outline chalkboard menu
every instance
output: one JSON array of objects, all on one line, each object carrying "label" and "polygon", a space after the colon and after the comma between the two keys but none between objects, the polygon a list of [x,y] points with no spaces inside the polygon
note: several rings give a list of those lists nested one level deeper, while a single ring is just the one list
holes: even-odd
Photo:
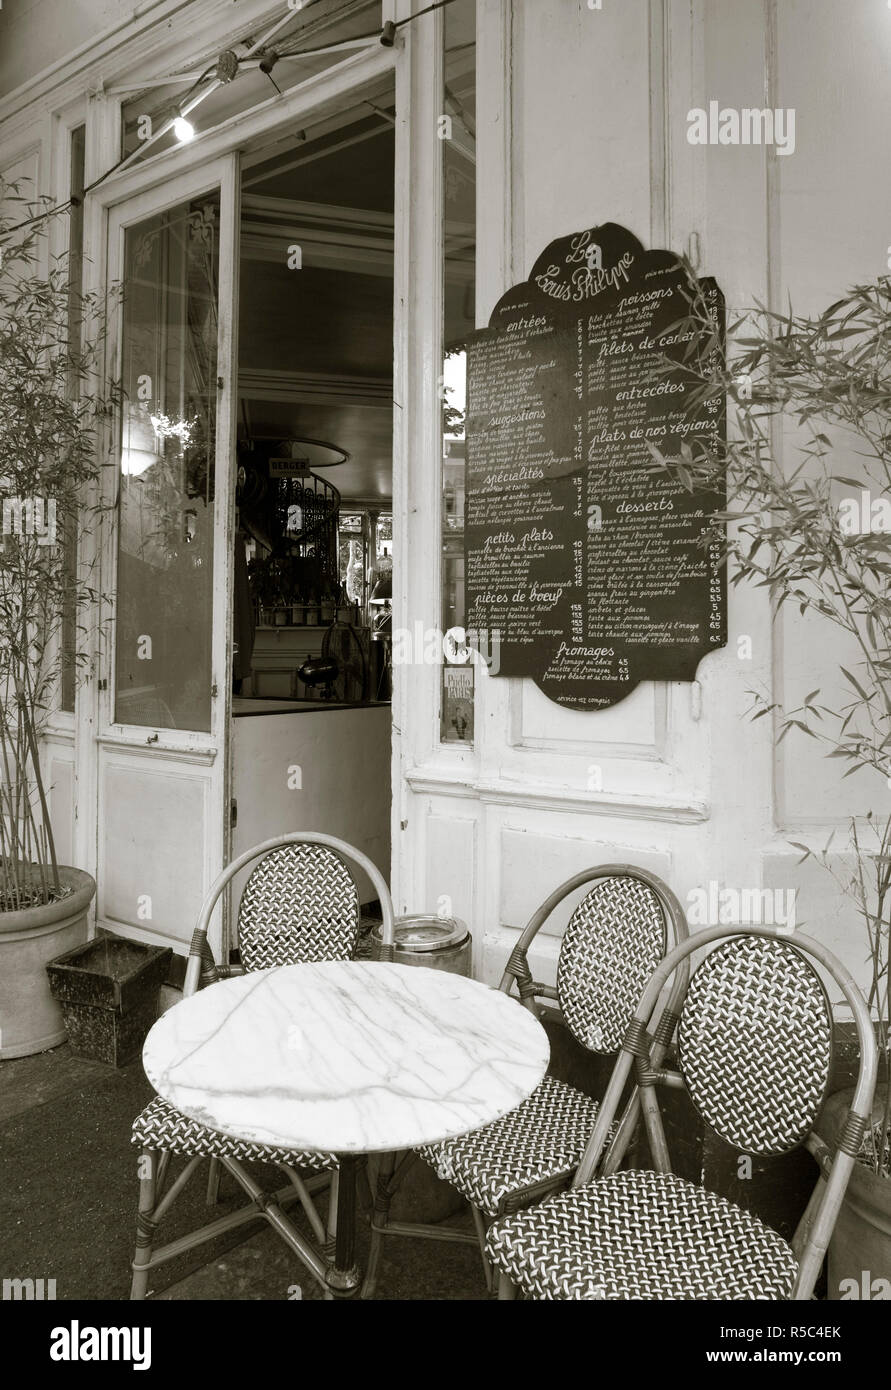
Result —
[{"label": "chalkboard menu", "polygon": [[706,346],[723,340],[723,297],[712,279],[698,281],[699,308],[720,328],[718,338],[691,326],[691,281],[678,257],[666,251],[647,251],[628,230],[610,223],[552,242],[535,263],[530,278],[501,297],[487,329],[475,334],[467,346],[466,491],[466,628],[485,633],[497,656],[491,674],[531,677],[554,702],[582,711],[607,707],[626,697],[641,680],[693,680],[702,655],[726,643],[726,583],[719,547],[702,543],[712,514],[725,504],[719,493],[689,492],[673,475],[653,473],[649,442],[671,457],[698,440],[716,446],[726,429],[724,403],[692,404],[698,374],[707,368]]}]

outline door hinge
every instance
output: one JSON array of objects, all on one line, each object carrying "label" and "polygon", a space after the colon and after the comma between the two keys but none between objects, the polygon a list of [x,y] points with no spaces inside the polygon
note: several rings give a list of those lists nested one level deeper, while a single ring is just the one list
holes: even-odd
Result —
[{"label": "door hinge", "polygon": [[100,679],[98,682],[98,690],[102,692],[106,691],[108,687],[107,679]]},{"label": "door hinge", "polygon": [[211,698],[216,699],[218,695],[218,684],[213,682],[211,689]]},{"label": "door hinge", "polygon": [[237,824],[238,810],[237,799],[233,798],[230,801],[230,824],[231,828],[235,828]]},{"label": "door hinge", "polygon": [[222,376],[217,376],[217,386],[221,391],[224,387],[224,380]]}]

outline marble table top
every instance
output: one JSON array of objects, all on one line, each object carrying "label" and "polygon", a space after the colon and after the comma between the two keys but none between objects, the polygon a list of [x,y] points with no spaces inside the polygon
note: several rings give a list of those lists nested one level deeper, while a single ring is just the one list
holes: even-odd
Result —
[{"label": "marble table top", "polygon": [[532,1014],[505,994],[453,973],[389,963],[350,961],[292,965],[253,972],[216,983],[173,1006],[152,1027],[142,1052],[146,1074],[159,1094],[189,1116],[218,1131],[244,1139],[283,1147],[339,1152],[367,1152],[410,1147],[464,1134],[509,1112],[525,1099],[542,1079],[549,1060],[548,1036]]}]

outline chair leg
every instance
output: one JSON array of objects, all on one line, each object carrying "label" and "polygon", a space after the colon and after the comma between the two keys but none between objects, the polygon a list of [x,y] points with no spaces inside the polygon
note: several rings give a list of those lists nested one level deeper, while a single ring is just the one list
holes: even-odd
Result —
[{"label": "chair leg", "polygon": [[371,1220],[371,1236],[365,1275],[360,1296],[364,1300],[372,1297],[376,1287],[377,1275],[384,1235],[387,1227],[391,1197],[389,1186],[396,1162],[396,1152],[381,1155],[378,1166]]},{"label": "chair leg", "polygon": [[511,1280],[508,1274],[499,1271],[497,1297],[499,1301],[517,1299],[518,1293],[518,1288]]},{"label": "chair leg", "polygon": [[[300,1233],[289,1219],[276,1194],[267,1193],[248,1172],[242,1163],[230,1157],[223,1157],[221,1161],[226,1170],[234,1177],[256,1206],[259,1212],[298,1256],[309,1272],[316,1278],[324,1291],[327,1287],[328,1264],[323,1253]],[[292,1186],[299,1189],[292,1177]]]},{"label": "chair leg", "polygon": [[279,1166],[289,1179],[298,1194],[300,1202],[315,1237],[320,1245],[324,1245],[325,1239],[325,1229],[317,1209],[302,1179],[294,1169],[282,1164]]},{"label": "chair leg", "polygon": [[[190,1159],[162,1197],[162,1193],[169,1166],[170,1153],[166,1151],[158,1157],[157,1151],[145,1150],[139,1155],[138,1168],[140,1184],[137,1224],[137,1245],[132,1267],[131,1300],[145,1299],[154,1248],[155,1230],[204,1160],[197,1156]],[[182,1248],[189,1248],[188,1240]]]},{"label": "chair leg", "polygon": [[164,1190],[165,1183],[171,1159],[171,1151],[165,1150],[161,1154],[156,1166],[156,1201]]},{"label": "chair leg", "polygon": [[332,1175],[327,1216],[327,1241],[332,1241],[336,1240],[337,1224],[337,1207],[339,1187],[339,1170],[335,1170]]},{"label": "chair leg", "polygon": [[131,1300],[142,1300],[146,1297],[151,1258],[154,1242],[154,1234],[157,1223],[153,1218],[156,1204],[156,1156],[154,1151],[146,1150],[141,1153],[138,1160],[139,1188],[136,1249],[132,1265],[133,1273],[130,1296]]},{"label": "chair leg", "polygon": [[493,1290],[493,1273],[491,1264],[486,1253],[485,1244],[487,1232],[487,1226],[483,1213],[474,1203],[470,1204],[478,1237],[483,1268],[487,1291],[491,1294]]},{"label": "chair leg", "polygon": [[[335,1170],[332,1174],[329,1192],[329,1200],[323,1244],[326,1258],[328,1262],[333,1264],[336,1248],[337,1213],[339,1186],[339,1170]],[[326,1287],[323,1297],[323,1301],[334,1301],[334,1296],[330,1288]]]},{"label": "chair leg", "polygon": [[221,1170],[219,1162],[216,1157],[211,1157],[209,1165],[206,1202],[208,1206],[214,1206],[218,1204],[219,1200],[219,1196],[221,1175]]}]

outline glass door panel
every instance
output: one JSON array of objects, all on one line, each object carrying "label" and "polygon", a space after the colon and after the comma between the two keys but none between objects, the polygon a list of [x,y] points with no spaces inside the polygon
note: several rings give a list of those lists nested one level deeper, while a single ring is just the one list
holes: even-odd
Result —
[{"label": "glass door panel", "polygon": [[124,246],[122,345],[123,398],[118,505],[117,601],[114,720],[120,724],[206,732],[211,730],[214,545],[214,459],[216,442],[220,199],[218,192],[180,203],[126,228]]}]

